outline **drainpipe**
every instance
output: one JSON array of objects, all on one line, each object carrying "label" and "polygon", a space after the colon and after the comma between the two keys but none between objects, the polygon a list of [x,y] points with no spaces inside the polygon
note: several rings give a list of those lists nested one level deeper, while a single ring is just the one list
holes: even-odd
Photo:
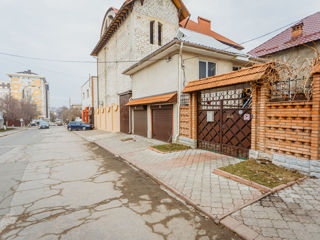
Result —
[{"label": "drainpipe", "polygon": [[177,104],[178,109],[177,124],[177,133],[174,139],[176,142],[180,133],[180,112],[181,98],[180,93],[181,95],[181,81],[182,73],[181,75],[182,69],[182,65],[183,63],[182,58],[183,42],[181,42],[180,47],[179,56],[178,77],[178,93]]}]

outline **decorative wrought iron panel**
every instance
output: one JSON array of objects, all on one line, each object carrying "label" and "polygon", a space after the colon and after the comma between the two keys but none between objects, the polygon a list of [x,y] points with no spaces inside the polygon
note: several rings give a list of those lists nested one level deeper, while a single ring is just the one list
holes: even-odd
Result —
[{"label": "decorative wrought iron panel", "polygon": [[201,91],[198,97],[198,147],[212,151],[219,152],[229,155],[238,157],[247,158],[249,150],[251,146],[251,106],[252,102],[250,85],[246,84],[241,84],[228,87],[219,88]]}]

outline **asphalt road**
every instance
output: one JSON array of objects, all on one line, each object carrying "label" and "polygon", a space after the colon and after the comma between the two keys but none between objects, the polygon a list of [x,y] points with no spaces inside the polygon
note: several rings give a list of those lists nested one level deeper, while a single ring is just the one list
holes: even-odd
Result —
[{"label": "asphalt road", "polygon": [[2,155],[6,154],[10,155],[10,153],[14,154],[15,153],[19,154],[19,153],[25,146],[39,142],[41,139],[41,134],[36,134],[38,129],[32,129],[23,133],[19,133],[11,135],[4,137],[0,137],[0,196],[2,196],[0,203],[0,221],[4,214],[8,213],[9,209],[9,205],[13,195],[7,194],[11,192],[10,190],[15,190],[17,186],[17,181],[20,181],[26,168],[28,164],[28,159],[21,159],[18,161],[7,161],[3,162]]},{"label": "asphalt road", "polygon": [[171,196],[149,178],[143,174],[129,166],[120,159],[92,143],[88,143],[75,134],[67,131],[62,127],[54,127],[48,130],[33,129],[6,137],[0,138],[0,240],[19,239],[87,239],[94,240],[113,239],[117,240],[134,239],[142,240],[165,239],[197,239],[201,240],[212,239],[240,239],[234,234],[200,215]]}]

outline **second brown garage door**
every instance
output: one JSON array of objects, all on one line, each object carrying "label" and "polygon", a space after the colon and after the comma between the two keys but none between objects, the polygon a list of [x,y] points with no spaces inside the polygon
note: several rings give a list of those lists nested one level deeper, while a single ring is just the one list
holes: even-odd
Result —
[{"label": "second brown garage door", "polygon": [[172,140],[172,135],[173,115],[173,105],[161,105],[159,106],[151,106],[152,112],[152,138],[160,140],[167,142],[171,142]]},{"label": "second brown garage door", "polygon": [[134,134],[142,136],[147,137],[147,110],[145,109],[134,110]]}]

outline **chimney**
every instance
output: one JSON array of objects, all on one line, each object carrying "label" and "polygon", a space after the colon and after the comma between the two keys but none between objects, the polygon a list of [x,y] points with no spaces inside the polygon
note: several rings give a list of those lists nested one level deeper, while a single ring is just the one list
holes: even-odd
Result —
[{"label": "chimney", "polygon": [[304,24],[302,23],[298,23],[300,24],[295,25],[290,29],[292,29],[291,34],[291,38],[293,39],[297,38],[303,34],[303,26]]},{"label": "chimney", "polygon": [[200,17],[198,17],[198,21],[199,25],[200,25],[205,28],[211,29],[211,21],[207,19]]}]

